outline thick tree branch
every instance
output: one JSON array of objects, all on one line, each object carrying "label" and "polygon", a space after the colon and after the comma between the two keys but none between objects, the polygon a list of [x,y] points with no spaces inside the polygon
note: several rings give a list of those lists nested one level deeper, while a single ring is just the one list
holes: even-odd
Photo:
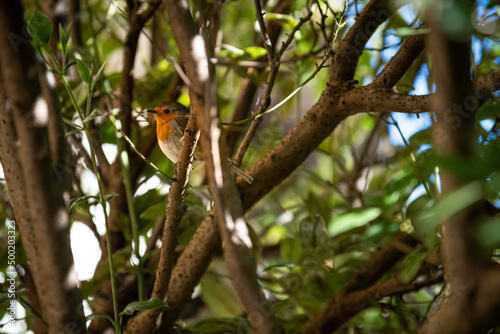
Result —
[{"label": "thick tree branch", "polygon": [[[175,166],[174,178],[167,198],[166,215],[162,239],[162,244],[156,277],[152,294],[152,297],[164,299],[171,279],[171,275],[175,260],[175,249],[177,245],[178,225],[184,213],[183,202],[184,191],[188,181],[189,172],[191,171],[192,159],[199,134],[194,117],[190,117],[185,131],[184,138],[179,155],[179,159]],[[155,319],[160,315],[162,309],[155,309],[142,312],[128,322],[125,333],[153,333],[156,329],[156,323]]]},{"label": "thick tree branch", "polygon": [[[354,89],[343,94],[339,99],[339,107],[343,110],[352,114],[356,114],[364,112],[381,112],[392,111],[412,114],[416,114],[435,111],[431,101],[435,96],[435,94],[419,95],[403,95],[395,92],[387,88],[378,88],[374,87],[370,85]],[[494,92],[500,89],[500,72],[493,72],[477,79],[473,84],[474,90],[468,95],[464,97],[456,107],[460,107],[463,112],[470,114],[465,108],[469,105],[479,105]],[[448,119],[452,121],[454,109],[452,108],[446,110]]]},{"label": "thick tree branch", "polygon": [[[183,202],[184,191],[188,181],[188,177],[192,167],[192,159],[199,136],[199,131],[192,113],[190,117],[184,133],[184,137],[179,154],[179,159],[175,166],[174,177],[167,199],[166,214],[159,261],[152,296],[164,300],[166,295],[175,261],[175,250],[177,243],[178,225],[184,213]],[[142,312],[131,319],[127,324],[125,333],[141,333],[148,332],[153,333],[156,329],[156,320],[161,313],[162,309],[155,309]]]},{"label": "thick tree branch", "polygon": [[[389,286],[394,288],[394,284],[385,282],[378,285],[373,285],[377,281],[391,268],[400,260],[408,254],[411,253],[418,242],[414,237],[406,233],[401,233],[387,245],[379,251],[352,277],[344,288],[312,319],[303,327],[303,333],[321,333],[332,332],[334,328],[337,328],[352,316],[372,303],[380,285],[389,284]],[[395,281],[396,285],[400,285],[399,281]],[[359,302],[365,298],[365,302]],[[378,297],[374,300],[381,298],[382,297]]]},{"label": "thick tree branch", "polygon": [[[224,241],[224,258],[234,285],[249,317],[254,333],[275,333],[280,331],[269,307],[265,307],[267,303],[256,276],[254,260],[250,248],[250,238],[243,217],[243,210],[237,189],[227,163],[227,151],[225,147],[225,140],[222,136],[221,125],[216,106],[216,96],[213,65],[208,63],[214,48],[207,43],[206,39],[197,34],[189,35],[187,40],[181,38],[186,34],[177,35],[178,31],[173,29],[175,38],[180,50],[181,56],[186,67],[188,77],[193,85],[190,89],[191,104],[194,109],[194,114],[201,131],[201,145],[211,192],[215,205],[219,230]],[[179,17],[186,17],[189,13],[188,8],[173,7],[168,13],[171,24],[175,26],[174,20]],[[187,63],[193,63],[198,71],[192,72],[188,67]],[[190,21],[180,23],[181,26],[190,24]],[[202,90],[206,91],[204,95],[197,94]],[[179,46],[187,43],[188,48]]]},{"label": "thick tree branch", "polygon": [[332,61],[331,74],[329,84],[333,86],[337,86],[348,81],[353,79],[356,67],[359,59],[368,40],[378,27],[392,15],[392,11],[388,7],[389,0],[371,0],[366,6],[362,12],[357,18],[355,23],[349,30],[347,34],[339,46],[335,51]]},{"label": "thick tree branch", "polygon": [[339,294],[340,295],[364,288],[373,284],[385,273],[391,268],[400,260],[407,255],[412,252],[419,242],[412,235],[405,233],[400,233],[396,238],[370,258],[366,265],[353,276],[348,283]]},{"label": "thick tree branch", "polygon": [[[30,264],[43,316],[49,328],[49,332],[65,332],[70,328],[74,331],[85,332],[85,325],[80,295],[69,242],[69,221],[62,193],[66,190],[68,173],[57,173],[53,160],[65,163],[67,155],[64,147],[60,147],[59,133],[62,125],[48,119],[60,113],[57,111],[49,112],[48,108],[58,108],[57,103],[52,103],[53,95],[47,96],[41,95],[51,93],[48,84],[43,82],[46,78],[35,58],[35,52],[25,35],[25,22],[20,1],[0,2],[0,83],[1,89],[0,118],[0,154],[8,186],[11,193],[18,224]],[[51,131],[51,143],[47,140]]]},{"label": "thick tree branch", "polygon": [[340,108],[353,114],[365,112],[384,112],[391,111],[415,114],[432,111],[431,102],[431,98],[432,94],[426,95],[401,95],[388,88],[373,88],[370,86],[364,86],[345,93],[339,99]]},{"label": "thick tree branch", "polygon": [[402,294],[419,290],[424,287],[440,283],[444,280],[443,272],[432,275],[428,275],[425,279],[402,284],[400,277],[395,277],[362,290],[358,290],[342,296],[342,298],[336,298],[311,321],[306,324],[302,329],[302,333],[306,334],[313,333],[319,333],[324,334],[331,333],[337,330],[351,318],[359,312],[365,309],[371,305],[376,301],[384,297]]},{"label": "thick tree branch", "polygon": [[[498,312],[500,302],[498,265],[492,265],[489,258],[479,256],[481,246],[475,238],[473,232],[475,227],[485,217],[484,206],[477,204],[465,208],[444,221],[443,236],[441,250],[450,293],[447,299],[441,303],[437,311],[421,329],[422,333],[458,334],[463,333],[484,333],[499,323]],[[468,37],[451,35],[441,27],[441,22],[432,21],[432,30],[429,37],[429,46],[435,61],[436,94],[433,100],[433,104],[436,111],[436,124],[433,129],[434,145],[441,156],[455,156],[465,160],[475,159],[475,139],[473,118],[480,104],[476,102],[472,104],[464,104],[467,98],[474,95],[470,74],[470,41]],[[442,196],[449,195],[471,182],[454,170],[443,168],[441,173],[442,187]],[[449,115],[454,116],[454,121],[450,121]],[[484,85],[475,85],[482,90]],[[465,110],[457,108],[465,105]],[[489,82],[491,75],[484,81]]]},{"label": "thick tree branch", "polygon": [[396,54],[391,59],[380,73],[376,77],[370,86],[378,88],[391,88],[399,81],[423,50],[425,45],[425,36],[422,34],[409,37],[400,48]]}]

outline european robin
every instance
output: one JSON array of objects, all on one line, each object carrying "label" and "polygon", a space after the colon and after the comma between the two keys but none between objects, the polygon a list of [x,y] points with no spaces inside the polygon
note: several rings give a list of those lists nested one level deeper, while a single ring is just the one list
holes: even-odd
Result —
[{"label": "european robin", "polygon": [[[175,101],[168,101],[159,105],[153,110],[148,110],[146,111],[154,114],[157,122],[157,137],[158,143],[162,151],[172,162],[177,163],[179,152],[190,113],[189,109],[180,103]],[[253,183],[253,178],[247,174],[229,159],[228,160],[233,171],[244,179],[249,183]],[[193,167],[197,167],[203,163],[203,158],[199,147],[197,147],[193,158]]]}]

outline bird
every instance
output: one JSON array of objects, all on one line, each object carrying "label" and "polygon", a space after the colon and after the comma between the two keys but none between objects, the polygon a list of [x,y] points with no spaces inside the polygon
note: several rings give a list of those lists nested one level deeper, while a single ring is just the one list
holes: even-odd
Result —
[{"label": "bird", "polygon": [[[159,105],[153,109],[146,109],[146,111],[155,115],[157,125],[156,129],[157,133],[157,139],[160,149],[168,159],[175,163],[178,161],[178,156],[184,136],[184,131],[189,119],[190,113],[189,109],[182,104],[176,101],[168,101]],[[237,166],[232,160],[228,158],[228,162],[234,173],[242,177],[247,182],[251,184],[254,179]],[[199,147],[197,147],[193,157],[193,168],[203,164],[203,157]]]}]

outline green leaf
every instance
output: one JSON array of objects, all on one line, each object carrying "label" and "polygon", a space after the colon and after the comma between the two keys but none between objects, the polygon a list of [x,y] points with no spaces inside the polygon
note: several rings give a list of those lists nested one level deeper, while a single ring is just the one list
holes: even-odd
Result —
[{"label": "green leaf", "polygon": [[232,284],[227,279],[223,279],[216,277],[204,277],[201,281],[201,298],[214,316],[223,317],[235,317],[240,315],[244,311],[236,292],[234,289]]},{"label": "green leaf", "polygon": [[69,204],[69,211],[77,204],[82,202],[86,202],[91,199],[96,199],[94,200],[98,201],[98,196],[90,195],[86,195],[78,198],[70,199]]},{"label": "green leaf", "polygon": [[266,55],[267,52],[265,48],[261,47],[254,46],[250,46],[250,47],[245,48],[245,52],[250,55],[253,59],[257,59],[265,55]]},{"label": "green leaf", "polygon": [[485,247],[498,247],[500,243],[500,217],[497,217],[490,220],[479,225],[476,232],[477,238],[481,244]]},{"label": "green leaf", "polygon": [[60,48],[63,52],[64,53],[66,49],[66,44],[64,42],[64,31],[63,27],[61,23],[59,23],[59,38]]},{"label": "green leaf", "polygon": [[133,315],[134,312],[137,311],[149,310],[168,306],[166,303],[161,300],[157,298],[151,298],[150,300],[144,301],[135,301],[128,304],[120,314],[121,315]]},{"label": "green leaf", "polygon": [[488,105],[490,106],[485,106],[480,108],[477,113],[477,116],[476,116],[478,120],[491,119],[495,119],[499,117],[500,117],[500,106],[498,105]]},{"label": "green leaf", "polygon": [[90,71],[88,67],[82,60],[78,59],[77,60],[77,65],[79,74],[83,81],[84,80],[87,84],[91,84],[92,79]]},{"label": "green leaf", "polygon": [[223,57],[236,58],[244,55],[245,53],[246,52],[242,50],[231,45],[226,44],[222,43],[221,46],[220,56]]},{"label": "green leaf", "polygon": [[70,62],[70,63],[66,65],[66,71],[71,67],[76,64],[77,64],[77,63],[73,61],[74,62]]},{"label": "green leaf", "polygon": [[64,118],[62,118],[63,122],[81,131],[82,130],[84,129],[79,125],[68,119]]},{"label": "green leaf", "polygon": [[420,237],[425,238],[427,234],[437,227],[441,223],[450,218],[457,213],[467,207],[475,203],[481,199],[483,195],[483,188],[480,182],[472,182],[455,191],[439,201],[434,207],[427,211],[422,212],[418,217],[416,223],[416,230]]},{"label": "green leaf", "polygon": [[355,209],[351,211],[337,217],[333,218],[328,227],[329,232],[331,236],[334,236],[347,231],[354,228],[362,226],[375,219],[383,212],[380,208],[367,208],[365,209]]},{"label": "green leaf", "polygon": [[161,202],[153,205],[149,207],[139,215],[141,219],[153,220],[157,219],[159,217],[164,217],[165,215],[165,203]]},{"label": "green leaf", "polygon": [[114,327],[114,321],[111,317],[106,314],[102,313],[93,313],[87,316],[86,315],[86,320],[92,320],[98,318],[105,318],[109,320],[113,325]]},{"label": "green leaf", "polygon": [[118,196],[118,193],[112,193],[104,195],[104,199],[105,201],[109,201],[114,198]]},{"label": "green leaf", "polygon": [[280,245],[280,249],[281,257],[284,262],[295,263],[299,263],[301,259],[302,253],[302,245],[300,241],[296,239],[290,238],[286,238],[281,241]]},{"label": "green leaf", "polygon": [[82,122],[84,123],[82,124],[86,124],[88,123],[94,119],[100,116],[102,116],[101,115],[97,109],[94,109],[87,117],[86,116]]},{"label": "green leaf", "polygon": [[299,22],[299,20],[290,15],[274,13],[266,13],[264,18],[271,20],[276,20],[283,24],[285,28],[293,29]]},{"label": "green leaf", "polygon": [[37,48],[43,47],[43,46],[47,45],[50,39],[52,32],[52,25],[51,20],[43,15],[36,11],[35,11],[28,25],[30,33],[34,39],[33,42]]},{"label": "green leaf", "polygon": [[59,41],[61,45],[61,49],[65,54],[67,47],[68,43],[71,32],[72,27],[72,23],[71,22],[67,29],[65,32],[61,22],[59,25]]},{"label": "green leaf", "polygon": [[275,268],[293,268],[297,266],[295,263],[283,263],[281,262],[279,263],[265,267],[263,270],[264,271],[268,271]]},{"label": "green leaf", "polygon": [[91,90],[92,92],[94,89],[95,85],[98,81],[99,80],[104,68],[106,63],[106,61],[104,61],[100,68],[99,68],[92,81]]},{"label": "green leaf", "polygon": [[365,231],[364,236],[365,238],[375,242],[380,240],[388,235],[390,235],[399,231],[399,225],[394,223],[385,222],[381,222],[381,223],[374,224],[374,225],[370,227]]},{"label": "green leaf", "polygon": [[246,318],[215,318],[211,319],[207,319],[188,326],[184,328],[190,332],[197,333],[248,333],[245,331],[241,331],[248,328],[249,332],[251,328],[250,324]]},{"label": "green leaf", "polygon": [[410,255],[406,260],[404,264],[404,267],[401,272],[401,280],[403,284],[409,283],[415,276],[425,260],[427,256],[426,252],[419,251],[421,252],[416,252]]},{"label": "green leaf", "polygon": [[71,22],[68,27],[64,35],[64,42],[67,46],[67,44],[71,35],[72,29],[72,22]]},{"label": "green leaf", "polygon": [[98,70],[95,76],[94,81],[97,81],[101,75],[104,68],[106,64],[106,61],[104,61],[101,66]]},{"label": "green leaf", "polygon": [[421,28],[417,29],[410,27],[400,27],[402,28],[398,28],[394,29],[394,35],[400,37],[404,37],[422,34],[426,34],[430,32],[430,28]]}]

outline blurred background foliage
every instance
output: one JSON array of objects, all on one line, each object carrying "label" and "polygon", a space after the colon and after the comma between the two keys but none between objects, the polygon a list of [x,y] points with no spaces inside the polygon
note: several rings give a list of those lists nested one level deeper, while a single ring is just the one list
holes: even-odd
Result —
[{"label": "blurred background foliage", "polygon": [[[365,262],[400,231],[416,234],[422,241],[416,250],[387,274],[387,278],[398,273],[409,282],[425,262],[438,267],[440,263],[438,252],[440,236],[437,224],[421,226],[422,214],[436,209],[436,195],[440,192],[438,163],[433,147],[430,129],[434,121],[433,115],[402,115],[387,110],[387,113],[355,115],[347,119],[318,148],[297,171],[250,210],[246,216],[255,247],[260,282],[275,305],[276,316],[285,324],[288,333],[296,333],[310,316],[316,314]],[[82,0],[80,14],[83,45],[70,44],[69,55],[73,59],[76,54],[97,70],[106,59],[104,74],[93,95],[93,107],[101,113],[93,122],[109,162],[115,161],[117,153],[115,130],[106,114],[118,105],[124,41],[128,27],[124,1]],[[164,8],[160,8],[141,34],[134,71],[133,124],[131,139],[139,147],[155,128],[153,119],[142,110],[155,107],[167,97],[166,92],[176,74],[172,61],[180,62]],[[226,1],[223,6],[221,23],[222,47],[216,56],[219,108],[223,121],[230,122],[247,70],[244,61],[263,62],[264,49],[257,46],[261,36],[256,31],[255,11],[252,1]],[[213,262],[201,281],[184,320],[189,331],[201,333],[230,332],[250,328],[220,255]],[[438,284],[414,292],[383,298],[355,316],[346,326],[346,333],[412,333],[443,295],[442,285]],[[344,1],[328,0],[328,6],[321,0],[315,6],[313,20],[302,28],[284,57],[272,96],[272,105],[280,102],[312,73],[325,52],[326,43],[319,28],[321,18],[318,5],[325,11],[333,10],[326,23],[328,27],[344,5]],[[499,206],[499,109],[497,95],[484,103],[476,116],[477,158],[473,161],[438,161],[476,181],[486,185],[485,199],[495,207]],[[82,281],[86,312],[90,314],[90,308],[98,285],[107,278],[106,263],[102,263],[95,269],[101,254],[100,242],[81,220],[91,221],[99,235],[104,235],[102,212],[94,199],[78,201],[71,211],[73,222],[72,242],[78,274]],[[265,118],[244,160],[244,167],[250,166],[259,160],[292,128],[324,90],[329,75],[326,67],[291,100]],[[372,37],[358,64],[355,77],[361,85],[369,83],[395,53],[408,35],[419,33],[415,28],[422,22],[417,6],[405,3]],[[471,34],[471,70],[474,78],[499,69],[500,43],[499,4],[494,1],[476,1],[473,14],[456,9],[458,17],[472,17]],[[141,249],[143,256],[155,225],[162,220],[169,181],[147,165],[141,172],[134,186],[134,206],[139,218]],[[203,168],[197,168],[190,179],[186,213],[181,222],[178,251],[182,251],[212,204],[208,190],[204,183]],[[423,53],[397,85],[398,92],[419,95],[433,92],[432,58]],[[71,199],[97,194],[95,176],[77,149],[71,149],[73,174]],[[289,1],[289,14],[272,17],[273,0],[265,6],[270,18],[282,25],[281,41],[311,5],[311,1]],[[498,218],[486,220],[478,232],[478,237],[494,259],[499,253],[500,231]],[[113,255],[119,273],[134,273],[137,263],[129,245]],[[3,174],[0,183],[0,221],[14,218]],[[367,1],[350,1],[346,13],[347,26],[341,29],[336,44],[340,41]],[[173,165],[156,146],[147,157],[166,174],[173,175]],[[52,10],[48,1],[24,0],[27,20],[37,11],[46,14]],[[63,117],[70,121],[76,118],[68,97],[60,82],[56,82],[63,109]],[[85,87],[75,68],[71,68],[71,84],[79,102],[85,101]],[[260,86],[252,108],[256,106],[268,74],[266,69],[253,72],[250,79]],[[118,221],[127,242],[131,243],[130,221],[126,213],[122,213]],[[6,271],[5,226],[0,241],[0,270]],[[179,102],[189,105],[186,85],[178,84]],[[19,264],[26,263],[19,238],[17,258]],[[21,294],[26,314],[32,312],[26,297]],[[152,258],[158,255],[155,249],[145,256]],[[20,332],[28,329],[26,323],[19,326]],[[6,310],[2,303],[0,320]],[[70,23],[63,14],[63,25]],[[153,265],[144,270],[154,273]]]}]

